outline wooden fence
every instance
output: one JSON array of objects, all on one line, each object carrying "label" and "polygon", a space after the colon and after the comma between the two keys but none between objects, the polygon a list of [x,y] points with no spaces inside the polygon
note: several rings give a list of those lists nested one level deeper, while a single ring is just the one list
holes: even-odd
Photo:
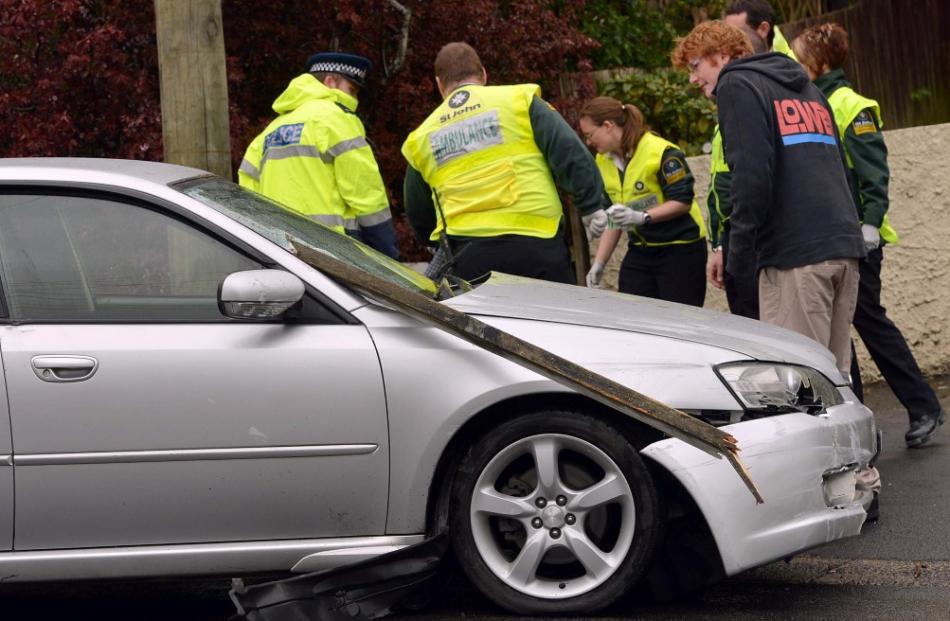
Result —
[{"label": "wooden fence", "polygon": [[851,51],[844,68],[846,75],[858,92],[879,101],[887,129],[942,123],[950,120],[950,38],[947,33],[950,16],[950,3],[945,0],[859,0],[847,8],[783,25],[782,32],[790,41],[808,26],[831,21],[841,24],[850,34]]}]

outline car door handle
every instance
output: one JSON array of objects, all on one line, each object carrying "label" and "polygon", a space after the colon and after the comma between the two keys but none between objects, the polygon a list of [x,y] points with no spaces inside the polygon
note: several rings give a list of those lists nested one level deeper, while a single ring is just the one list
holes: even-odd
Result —
[{"label": "car door handle", "polygon": [[33,370],[39,379],[49,382],[71,382],[80,381],[90,378],[96,371],[98,367],[98,362],[95,358],[86,356],[60,355],[34,356],[31,361]]}]

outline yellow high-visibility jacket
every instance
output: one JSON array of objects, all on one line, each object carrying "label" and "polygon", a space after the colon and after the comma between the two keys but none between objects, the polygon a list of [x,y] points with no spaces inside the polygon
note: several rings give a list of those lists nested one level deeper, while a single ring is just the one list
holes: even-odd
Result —
[{"label": "yellow high-visibility jacket", "polygon": [[341,233],[380,224],[391,220],[389,203],[376,160],[366,139],[363,124],[355,113],[357,100],[343,92],[328,87],[308,73],[296,77],[272,105],[279,115],[249,146],[239,170],[239,182],[243,186],[261,193]]}]

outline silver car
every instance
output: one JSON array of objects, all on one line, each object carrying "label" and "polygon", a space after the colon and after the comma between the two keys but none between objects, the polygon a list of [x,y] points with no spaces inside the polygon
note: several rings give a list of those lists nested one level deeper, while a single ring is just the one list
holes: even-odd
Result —
[{"label": "silver car", "polygon": [[[513,611],[535,614],[595,611],[615,601],[642,579],[674,587],[730,575],[860,531],[871,499],[854,474],[874,459],[879,443],[871,412],[858,402],[826,349],[796,334],[738,317],[620,294],[496,274],[469,292],[439,292],[432,281],[358,243],[204,171],[154,163],[73,159],[0,160],[0,393],[0,578],[15,581],[312,571],[373,557],[448,529],[455,554],[468,577],[488,598]],[[738,439],[741,457],[766,501],[758,505],[729,464],[538,375],[338,284],[289,252],[291,238],[475,317],[728,431]]]}]

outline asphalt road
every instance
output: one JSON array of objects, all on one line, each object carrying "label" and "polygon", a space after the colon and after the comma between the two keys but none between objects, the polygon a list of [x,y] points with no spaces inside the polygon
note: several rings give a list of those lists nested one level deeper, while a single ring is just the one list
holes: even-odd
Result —
[{"label": "asphalt road", "polygon": [[[914,450],[904,449],[903,436],[907,426],[906,415],[885,385],[874,385],[868,391],[867,400],[885,434],[885,449],[877,465],[882,473],[881,520],[866,526],[861,536],[814,549],[787,562],[778,562],[728,579],[688,601],[659,605],[630,605],[597,618],[608,620],[682,621],[841,620],[918,620],[950,619],[950,425],[945,426],[928,446]],[[0,620],[59,619],[109,621],[223,621],[235,612],[227,597],[227,582],[180,582],[94,583],[59,585],[0,585]],[[459,585],[424,612],[404,618],[419,621],[463,620],[504,621],[517,619],[492,606],[470,588]],[[950,412],[950,376],[933,380],[945,408]]]}]

